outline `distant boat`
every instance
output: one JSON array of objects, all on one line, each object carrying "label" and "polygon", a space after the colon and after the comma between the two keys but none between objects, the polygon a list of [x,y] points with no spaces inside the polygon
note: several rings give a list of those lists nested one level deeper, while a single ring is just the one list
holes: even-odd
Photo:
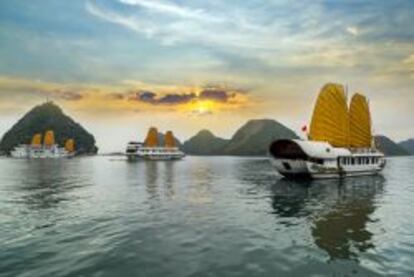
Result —
[{"label": "distant boat", "polygon": [[158,132],[156,128],[153,127],[149,129],[146,139],[144,143],[136,142],[129,142],[126,149],[126,155],[129,161],[142,159],[147,160],[179,160],[185,157],[185,154],[177,148],[173,133],[170,131],[167,132],[165,136],[165,142],[163,146],[160,146],[158,139]]},{"label": "distant boat", "polygon": [[55,138],[53,130],[47,130],[44,136],[43,143],[42,142],[42,134],[40,133],[33,135],[32,139],[31,144],[22,144],[16,147],[11,152],[11,156],[15,158],[37,159],[60,158],[67,158],[75,156],[74,145],[74,139],[68,139],[65,144],[65,147],[59,147],[59,145],[55,143]]},{"label": "distant boat", "polygon": [[371,118],[368,101],[365,96],[357,93],[353,95],[349,107],[346,94],[342,85],[336,84],[327,84],[322,88],[315,107],[309,132],[308,140],[288,139],[277,140],[271,143],[269,150],[271,163],[278,172],[288,178],[304,177],[317,179],[322,178],[339,178],[353,176],[375,175],[382,171],[386,164],[385,155],[376,149],[372,133]]}]

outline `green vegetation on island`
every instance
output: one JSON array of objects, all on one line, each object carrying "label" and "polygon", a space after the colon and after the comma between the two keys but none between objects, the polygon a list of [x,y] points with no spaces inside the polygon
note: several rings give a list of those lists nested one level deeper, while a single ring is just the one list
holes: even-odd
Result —
[{"label": "green vegetation on island", "polygon": [[98,150],[95,144],[95,138],[78,123],[71,118],[64,114],[60,107],[52,102],[47,102],[35,107],[27,113],[8,131],[4,135],[0,142],[0,152],[10,154],[14,147],[20,144],[29,144],[34,134],[39,133],[44,133],[48,130],[52,130],[54,131],[56,143],[62,147],[67,139],[72,138],[75,140],[75,149],[77,154],[96,154]]}]

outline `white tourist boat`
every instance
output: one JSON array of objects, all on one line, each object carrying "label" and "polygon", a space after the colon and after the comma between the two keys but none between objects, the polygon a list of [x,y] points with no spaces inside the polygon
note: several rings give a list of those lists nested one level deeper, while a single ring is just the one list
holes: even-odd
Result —
[{"label": "white tourist boat", "polygon": [[376,149],[372,133],[371,118],[367,99],[362,95],[357,93],[352,98],[349,108],[346,94],[342,85],[334,84],[328,84],[323,87],[316,104],[307,140],[289,139],[276,140],[270,145],[269,152],[271,162],[273,166],[279,173],[288,178],[311,178],[315,179],[373,175],[377,174],[387,165],[383,153]]},{"label": "white tourist boat", "polygon": [[53,131],[50,130],[45,133],[44,140],[42,144],[42,134],[36,134],[33,136],[31,144],[23,144],[19,145],[13,149],[10,154],[13,158],[32,159],[45,159],[68,158],[75,156],[74,145],[74,139],[68,139],[65,144],[65,147],[59,147],[59,145],[55,143],[54,135]]},{"label": "white tourist boat", "polygon": [[158,133],[157,129],[152,127],[149,131],[146,139],[144,143],[134,142],[129,142],[127,146],[125,154],[130,161],[143,159],[144,160],[179,160],[185,157],[185,155],[176,145],[174,137],[172,132],[168,131],[165,136],[165,142],[163,147],[159,145],[158,137]]}]

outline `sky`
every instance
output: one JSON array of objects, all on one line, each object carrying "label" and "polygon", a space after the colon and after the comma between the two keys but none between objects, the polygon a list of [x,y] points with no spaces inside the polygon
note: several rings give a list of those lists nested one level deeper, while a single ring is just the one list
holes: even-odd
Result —
[{"label": "sky", "polygon": [[349,96],[355,92],[362,92],[369,97],[375,133],[386,135],[398,141],[414,137],[414,30],[412,26],[414,15],[414,0],[379,1],[342,1],[234,0],[230,1],[172,0],[80,0],[73,1],[45,0],[0,1],[0,136],[31,108],[49,99],[61,106],[64,111],[94,134],[101,152],[122,151],[129,140],[143,140],[149,126],[157,126],[160,131],[172,130],[180,140],[187,139],[202,129],[208,129],[218,136],[228,138],[249,119],[268,118],[277,120],[299,133],[302,126],[309,124],[317,94],[326,82],[341,83],[347,87]]}]

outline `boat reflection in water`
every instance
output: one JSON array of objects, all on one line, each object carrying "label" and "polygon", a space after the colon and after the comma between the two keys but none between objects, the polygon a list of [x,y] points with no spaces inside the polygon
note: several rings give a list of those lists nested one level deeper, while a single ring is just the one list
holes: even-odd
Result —
[{"label": "boat reflection in water", "polygon": [[372,177],[353,178],[342,180],[308,181],[304,183],[296,183],[282,178],[273,188],[273,199],[272,204],[275,214],[281,217],[305,218],[311,221],[310,230],[314,243],[328,254],[330,260],[341,259],[358,261],[361,254],[375,247],[373,240],[373,234],[369,228],[369,224],[375,222],[376,203],[381,196],[385,180],[382,176],[370,176]]}]

